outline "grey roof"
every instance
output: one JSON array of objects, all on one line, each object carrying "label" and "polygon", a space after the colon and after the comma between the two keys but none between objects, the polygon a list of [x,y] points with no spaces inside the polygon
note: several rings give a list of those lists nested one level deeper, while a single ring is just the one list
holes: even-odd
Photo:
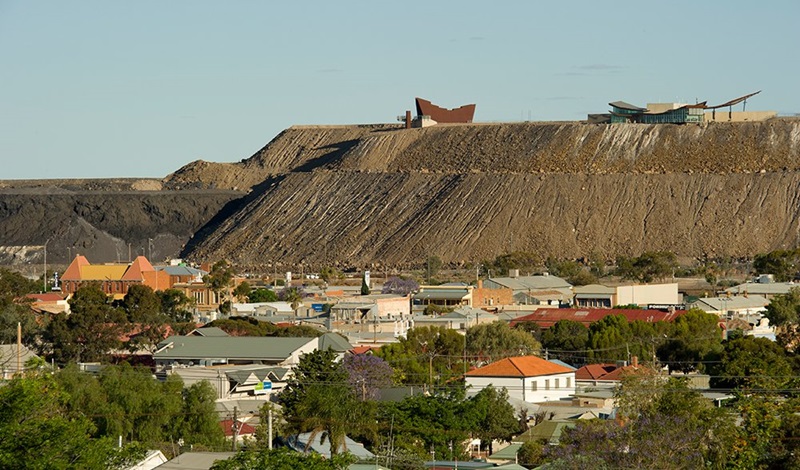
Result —
[{"label": "grey roof", "polygon": [[163,464],[157,467],[158,470],[208,470],[217,460],[227,460],[236,454],[233,452],[186,452]]},{"label": "grey roof", "polygon": [[612,295],[616,293],[616,289],[614,287],[610,287],[598,284],[589,284],[591,285],[579,286],[574,287],[575,294],[578,296],[585,295]]},{"label": "grey roof", "polygon": [[[16,344],[2,344],[0,347],[0,379],[3,375],[2,372],[6,371],[10,374],[18,372],[17,365],[17,355],[18,349]],[[24,370],[26,361],[38,356],[24,345],[23,344],[19,351],[19,356],[20,367]]]},{"label": "grey roof", "polygon": [[725,310],[747,309],[764,307],[770,303],[766,298],[760,295],[748,295],[748,297],[740,296],[701,298],[690,305],[706,310],[720,311]]},{"label": "grey roof", "polygon": [[319,336],[319,349],[324,351],[330,348],[339,353],[346,352],[354,348],[341,334],[329,332]]},{"label": "grey roof", "polygon": [[154,359],[163,360],[194,359],[238,359],[283,361],[290,357],[293,352],[318,338],[272,337],[232,337],[172,336],[159,343],[157,352],[153,354]]},{"label": "grey roof", "polygon": [[572,286],[565,279],[551,275],[538,275],[536,276],[504,277],[489,278],[489,281],[493,282],[516,291],[538,290],[542,290],[564,288],[571,288]]},{"label": "grey roof", "polygon": [[220,328],[216,327],[205,327],[201,328],[194,329],[192,333],[203,337],[226,337],[230,335],[226,332]]},{"label": "grey roof", "polygon": [[557,359],[550,359],[549,362],[568,368],[574,370],[578,370],[575,367],[567,363]]},{"label": "grey roof", "polygon": [[198,269],[183,265],[176,266],[154,266],[154,269],[167,272],[171,276],[202,276],[208,274],[205,270]]},{"label": "grey roof", "polygon": [[648,109],[639,107],[623,101],[616,101],[609,103],[610,106],[615,107],[620,109],[624,109],[634,111],[639,111],[644,112]]},{"label": "grey roof", "polygon": [[777,283],[769,283],[747,282],[724,290],[733,294],[741,294],[745,293],[749,294],[772,295],[787,294],[792,288],[800,288],[800,285],[793,282]]},{"label": "grey roof", "polygon": [[[330,449],[330,440],[326,438],[325,434],[321,432],[316,434],[313,442],[310,442],[312,432],[291,436],[286,441],[287,445],[291,448],[301,452],[308,450],[318,453],[326,457],[330,458],[331,454]],[[376,456],[370,452],[361,444],[345,436],[345,451],[350,453],[360,460],[372,459]]]},{"label": "grey roof", "polygon": [[452,289],[423,290],[413,295],[413,298],[421,300],[432,299],[459,300],[469,295],[469,293],[466,289],[455,287]]}]

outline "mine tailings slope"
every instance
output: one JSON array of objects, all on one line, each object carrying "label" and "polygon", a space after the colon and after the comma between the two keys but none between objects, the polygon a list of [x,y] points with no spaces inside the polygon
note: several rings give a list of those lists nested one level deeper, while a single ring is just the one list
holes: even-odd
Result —
[{"label": "mine tailings slope", "polygon": [[244,265],[259,265],[272,259],[310,265],[366,266],[378,262],[391,266],[409,266],[434,255],[446,262],[463,263],[489,259],[518,250],[559,257],[636,255],[649,250],[668,250],[685,257],[744,256],[799,244],[800,232],[800,119],[773,119],[765,122],[694,125],[543,123],[443,125],[422,129],[404,129],[389,125],[361,126],[298,126],[285,130],[251,158],[232,165],[195,161],[166,178],[166,183],[251,191],[228,216],[218,218],[197,232],[182,254],[192,259],[228,259]]}]

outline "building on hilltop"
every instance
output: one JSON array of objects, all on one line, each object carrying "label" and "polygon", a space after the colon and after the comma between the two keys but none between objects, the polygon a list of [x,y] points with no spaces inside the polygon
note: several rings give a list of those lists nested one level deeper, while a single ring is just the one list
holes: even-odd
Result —
[{"label": "building on hilltop", "polygon": [[[623,101],[610,102],[611,110],[606,114],[589,114],[586,121],[595,124],[614,123],[628,123],[661,124],[670,123],[677,124],[711,122],[731,122],[762,121],[777,116],[775,111],[745,111],[747,99],[761,92],[757,91],[728,101],[719,105],[709,106],[706,101],[690,104],[672,102],[664,103],[648,103],[646,108],[642,108]],[[733,112],[733,106],[741,103],[744,109],[740,112]],[[717,109],[728,108],[728,112],[717,115]]]},{"label": "building on hilltop", "polygon": [[440,123],[472,123],[474,116],[476,105],[472,104],[465,105],[454,109],[449,109],[440,107],[427,100],[417,97],[415,100],[417,115],[413,120],[410,111],[406,111],[405,116],[399,116],[398,120],[405,123],[406,128],[417,127],[426,127]]}]

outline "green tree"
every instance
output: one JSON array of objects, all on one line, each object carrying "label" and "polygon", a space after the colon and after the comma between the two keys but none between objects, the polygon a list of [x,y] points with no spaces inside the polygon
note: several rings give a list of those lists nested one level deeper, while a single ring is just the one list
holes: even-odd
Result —
[{"label": "green tree", "polygon": [[529,252],[516,251],[514,252],[497,256],[494,261],[489,261],[482,263],[489,269],[497,270],[497,275],[507,275],[510,269],[521,269],[530,271],[534,271],[541,266],[542,261],[539,255]]},{"label": "green tree", "polygon": [[70,301],[71,313],[67,315],[57,315],[48,325],[45,336],[52,348],[52,356],[60,365],[71,361],[82,362],[104,361],[109,352],[120,348],[121,344],[119,337],[125,320],[125,314],[111,305],[107,296],[97,284],[88,284],[78,289]]},{"label": "green tree", "polygon": [[779,326],[784,326],[797,324],[800,317],[800,287],[793,287],[787,294],[775,296],[766,307],[767,310],[766,315],[772,325]]},{"label": "green tree", "polygon": [[633,279],[644,283],[648,283],[658,279],[663,279],[671,275],[677,266],[677,259],[675,254],[667,251],[659,251],[655,252],[646,252],[635,258],[629,258],[621,256],[617,258],[617,274],[624,279]]},{"label": "green tree", "polygon": [[545,446],[543,442],[538,440],[531,440],[524,442],[517,453],[517,460],[520,465],[530,468],[534,468],[540,466],[545,460]]},{"label": "green tree", "polygon": [[780,390],[788,388],[796,378],[784,349],[776,343],[765,338],[757,338],[749,336],[729,339],[722,343],[723,349],[721,353],[710,357],[711,361],[709,371],[712,378],[711,383],[712,387],[765,390]]},{"label": "green tree", "polygon": [[279,299],[289,303],[291,307],[294,312],[295,316],[297,315],[297,309],[302,303],[303,296],[304,294],[301,288],[297,287],[286,287],[279,293]]},{"label": "green tree", "polygon": [[375,421],[371,415],[371,407],[360,405],[347,381],[349,375],[341,363],[337,362],[337,354],[331,349],[315,351],[303,356],[295,370],[294,377],[287,382],[287,386],[280,394],[278,399],[283,408],[288,427],[293,433],[311,432],[310,440],[314,440],[318,434],[322,432],[322,439],[330,442],[332,455],[344,450],[344,439],[347,432],[364,432]]},{"label": "green tree", "polygon": [[355,460],[350,454],[334,455],[329,459],[317,453],[302,453],[286,448],[269,450],[243,451],[238,453],[229,459],[215,462],[210,470],[260,470],[264,469],[277,470],[294,470],[298,469],[311,470],[346,470]]},{"label": "green tree", "polygon": [[493,362],[508,357],[537,354],[541,349],[541,344],[530,334],[524,331],[513,329],[505,322],[498,322],[476,325],[468,329],[466,335],[466,347],[468,355],[480,361]]},{"label": "green tree", "polygon": [[224,441],[224,435],[219,425],[215,407],[216,392],[209,382],[205,380],[196,383],[183,390],[183,419],[180,425],[180,435],[188,445],[198,445],[213,449],[217,449],[221,447]]},{"label": "green tree", "polygon": [[580,358],[582,353],[587,347],[589,339],[589,329],[582,324],[572,320],[560,320],[549,328],[542,331],[541,338],[542,347],[546,349],[549,357],[571,362],[575,357]]},{"label": "green tree", "polygon": [[31,309],[31,300],[26,298],[26,294],[37,292],[40,284],[30,280],[18,273],[0,267],[0,344],[8,344],[15,343],[17,338],[17,328],[18,322],[22,327],[22,342],[29,347],[35,347],[43,328],[44,322],[36,318]]},{"label": "green tree", "polygon": [[658,349],[658,358],[669,365],[670,370],[676,370],[688,372],[702,367],[702,361],[711,354],[719,353],[722,349],[721,344],[722,340],[718,317],[698,309],[693,309],[671,322],[669,330],[668,338]]},{"label": "green tree", "polygon": [[192,318],[192,314],[191,310],[194,308],[195,304],[194,300],[185,295],[181,290],[175,289],[165,289],[167,290],[155,292],[159,295],[163,313],[174,322],[189,322]]},{"label": "green tree", "polygon": [[220,304],[223,304],[222,299],[230,296],[230,290],[232,286],[235,273],[233,266],[227,260],[220,260],[213,265],[209,273],[203,277],[203,282],[221,298]]},{"label": "green tree", "polygon": [[489,453],[492,454],[492,442],[496,440],[510,442],[512,437],[521,431],[520,424],[515,416],[514,409],[508,402],[508,392],[504,389],[498,390],[491,386],[488,386],[469,399],[466,407],[467,417],[471,429],[476,437],[488,444]]},{"label": "green tree", "polygon": [[252,291],[252,289],[249,283],[244,281],[237,285],[232,294],[240,301],[249,301],[249,296]]},{"label": "green tree", "polygon": [[777,282],[784,282],[792,280],[797,272],[797,264],[800,257],[800,249],[794,250],[777,250],[764,254],[758,254],[754,257],[753,264],[754,271],[758,274],[773,274]]},{"label": "green tree", "polygon": [[252,303],[271,302],[276,302],[278,298],[277,294],[273,290],[264,288],[259,288],[251,291],[248,297],[248,301]]},{"label": "green tree", "polygon": [[452,378],[463,374],[465,366],[463,359],[465,337],[454,330],[443,327],[416,327],[408,331],[406,338],[401,338],[399,342],[386,345],[375,354],[394,366],[396,371],[395,381],[408,384],[426,384],[430,386],[447,382]]},{"label": "green tree", "polygon": [[114,449],[112,439],[91,439],[94,428],[90,420],[82,416],[68,416],[65,411],[68,397],[52,378],[44,375],[15,378],[0,388],[0,435],[5,436],[0,441],[0,467],[20,469],[97,469],[118,468],[128,456]]},{"label": "green tree", "polygon": [[131,331],[135,334],[128,343],[128,349],[132,351],[144,350],[154,351],[156,346],[167,334],[167,322],[171,319],[162,313],[161,297],[148,286],[138,284],[130,286],[121,304],[128,317],[128,321],[132,323]]}]

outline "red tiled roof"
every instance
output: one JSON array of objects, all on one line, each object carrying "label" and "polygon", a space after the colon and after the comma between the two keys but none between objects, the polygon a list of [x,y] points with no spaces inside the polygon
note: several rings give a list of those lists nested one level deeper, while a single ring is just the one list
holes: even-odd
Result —
[{"label": "red tiled roof", "polygon": [[374,350],[375,349],[379,349],[379,347],[365,346],[356,346],[351,349],[351,352],[356,355],[366,354],[367,353]]},{"label": "red tiled roof", "polygon": [[125,273],[122,277],[122,280],[141,281],[144,279],[143,272],[148,271],[154,271],[152,264],[143,256],[138,256],[132,263]]},{"label": "red tiled roof", "polygon": [[[226,437],[233,437],[233,423],[234,423],[232,419],[226,419],[219,422],[220,425]],[[238,436],[251,435],[255,433],[255,427],[244,422],[238,421],[239,429]]]},{"label": "red tiled roof", "polygon": [[55,292],[49,292],[47,293],[41,293],[27,294],[26,297],[35,301],[40,302],[55,302],[59,301],[64,300],[63,295]]},{"label": "red tiled roof", "polygon": [[572,369],[553,363],[535,356],[522,356],[518,357],[507,358],[469,372],[465,375],[475,377],[530,377],[573,372]]},{"label": "red tiled roof", "polygon": [[576,380],[597,380],[618,368],[615,364],[589,364],[576,370],[575,374]]},{"label": "red tiled roof", "polygon": [[541,308],[536,310],[532,313],[515,319],[510,322],[512,327],[521,322],[530,321],[536,323],[541,327],[546,328],[551,326],[561,320],[572,320],[583,324],[588,327],[591,323],[602,320],[605,317],[611,315],[624,315],[629,322],[639,320],[651,323],[661,321],[674,321],[676,318],[685,314],[686,310],[677,310],[673,312],[665,312],[658,310],[636,309],[551,309]]}]

